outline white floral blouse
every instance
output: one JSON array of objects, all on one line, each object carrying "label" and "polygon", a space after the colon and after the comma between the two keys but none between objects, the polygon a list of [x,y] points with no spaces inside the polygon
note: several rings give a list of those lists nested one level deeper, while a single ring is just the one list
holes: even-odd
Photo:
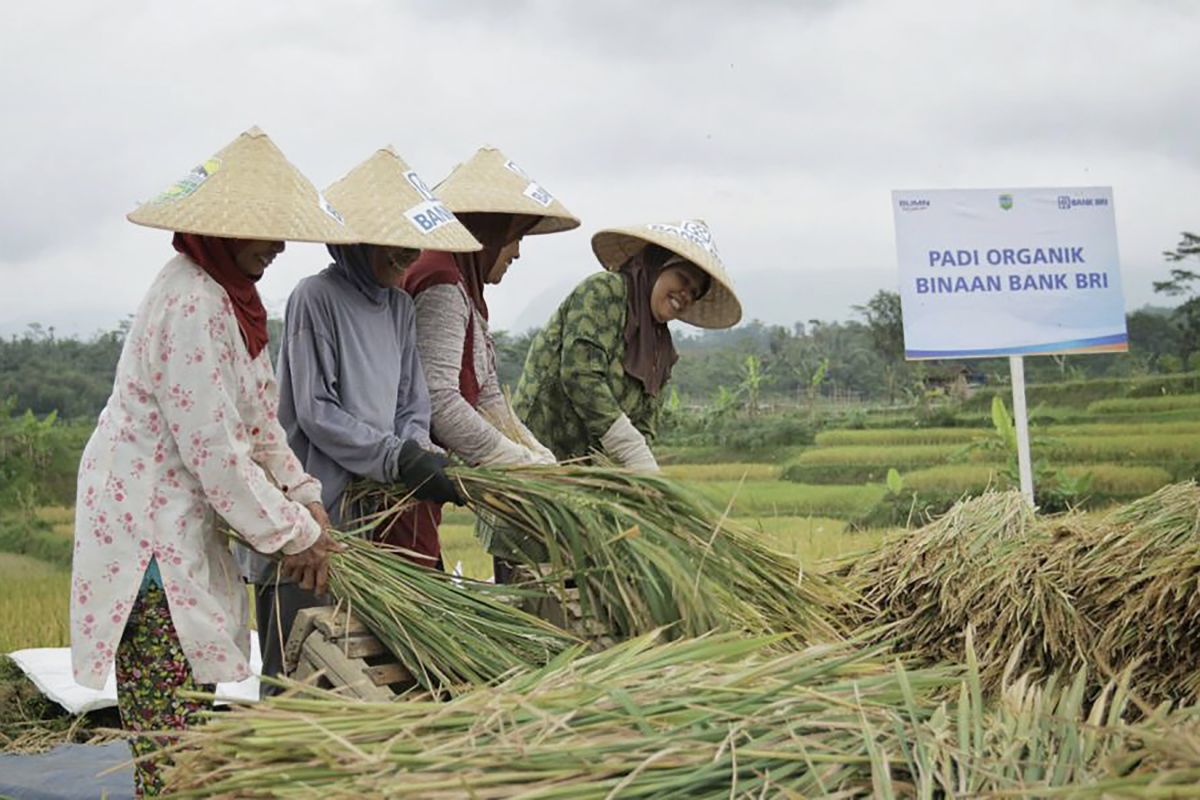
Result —
[{"label": "white floral blouse", "polygon": [[320,483],[306,473],[290,450],[276,417],[277,387],[266,348],[251,360],[241,337],[231,302],[222,287],[182,254],[165,264],[138,310],[119,360],[113,391],[84,452],[78,478],[70,617],[73,670],[78,683],[101,689],[113,665],[115,653],[150,559],[156,560],[179,639],[198,683],[233,681],[250,676],[247,594],[225,538],[215,530],[216,513],[259,551],[292,553],[304,550],[318,538],[321,529],[303,505],[320,499]]}]

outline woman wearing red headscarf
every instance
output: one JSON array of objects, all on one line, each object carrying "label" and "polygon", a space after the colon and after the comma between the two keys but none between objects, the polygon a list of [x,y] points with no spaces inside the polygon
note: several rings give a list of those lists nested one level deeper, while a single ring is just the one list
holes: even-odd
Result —
[{"label": "woman wearing red headscarf", "polygon": [[[277,391],[267,351],[266,313],[254,284],[288,240],[347,242],[355,239],[311,185],[260,130],[252,129],[129,217],[134,223],[173,230],[176,254],[159,273],[139,307],[123,347],[112,393],[83,454],[78,479],[71,599],[71,648],[76,681],[99,690],[115,667],[119,710],[124,728],[137,732],[158,732],[186,727],[202,705],[180,693],[251,676],[247,596],[227,540],[215,525],[219,516],[245,541],[262,552],[282,554],[281,569],[314,589],[324,585],[331,543],[317,481],[306,474],[290,450],[276,417]],[[134,777],[139,795],[158,793],[160,759],[139,760]],[[154,738],[134,738],[135,755],[147,755],[157,748]]]},{"label": "woman wearing red headscarf", "polygon": [[513,260],[518,259],[523,236],[569,230],[580,224],[555,198],[497,149],[483,148],[469,161],[457,167],[434,191],[484,248],[474,253],[449,253],[426,251],[407,271],[402,288],[414,297],[417,313],[417,342],[432,405],[431,430],[434,441],[472,465],[554,463],[554,456],[524,427],[511,409],[500,386],[492,340],[488,328],[488,308],[484,294],[486,285],[500,283]]}]

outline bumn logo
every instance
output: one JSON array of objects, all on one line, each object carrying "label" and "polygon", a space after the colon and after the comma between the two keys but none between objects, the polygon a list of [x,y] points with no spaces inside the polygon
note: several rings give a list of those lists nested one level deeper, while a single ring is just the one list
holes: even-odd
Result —
[{"label": "bumn logo", "polygon": [[1006,211],[1011,209],[1013,206],[1013,199],[1012,194],[1000,194],[998,200],[1000,208]]}]

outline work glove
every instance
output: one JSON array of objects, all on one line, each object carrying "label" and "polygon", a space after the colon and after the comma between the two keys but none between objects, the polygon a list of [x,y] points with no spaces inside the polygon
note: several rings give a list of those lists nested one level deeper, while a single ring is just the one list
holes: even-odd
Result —
[{"label": "work glove", "polygon": [[659,473],[659,467],[644,437],[634,426],[626,414],[621,414],[609,428],[601,438],[601,444],[605,452],[622,467],[633,471],[647,473]]},{"label": "work glove", "polygon": [[543,457],[539,455],[529,448],[519,444],[502,435],[493,449],[480,459],[479,466],[485,467],[502,466],[517,466],[546,463]]},{"label": "work glove", "polygon": [[409,488],[417,499],[441,503],[453,503],[460,506],[464,505],[465,501],[455,484],[444,472],[448,462],[447,456],[426,451],[415,441],[410,439],[402,444],[396,462],[396,475],[391,476],[392,480],[401,482]]}]

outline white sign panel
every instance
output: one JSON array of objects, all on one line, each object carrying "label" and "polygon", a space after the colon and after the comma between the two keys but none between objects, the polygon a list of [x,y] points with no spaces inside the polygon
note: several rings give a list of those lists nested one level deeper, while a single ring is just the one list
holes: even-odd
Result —
[{"label": "white sign panel", "polygon": [[895,191],[892,196],[901,287],[905,348],[907,359],[963,358],[1062,353],[1126,351],[1127,341],[1111,188],[1104,187]]}]

